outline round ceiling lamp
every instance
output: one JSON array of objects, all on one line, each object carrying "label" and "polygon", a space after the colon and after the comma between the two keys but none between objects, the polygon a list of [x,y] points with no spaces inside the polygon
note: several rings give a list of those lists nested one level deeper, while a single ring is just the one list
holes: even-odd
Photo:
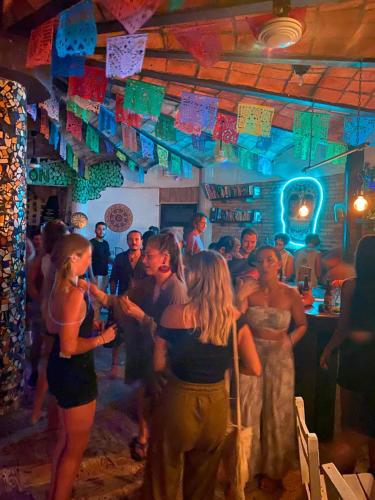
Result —
[{"label": "round ceiling lamp", "polygon": [[264,46],[271,49],[282,48],[286,48],[296,44],[302,37],[303,33],[303,26],[301,22],[291,17],[276,17],[266,22],[261,29],[258,36],[258,41]]}]

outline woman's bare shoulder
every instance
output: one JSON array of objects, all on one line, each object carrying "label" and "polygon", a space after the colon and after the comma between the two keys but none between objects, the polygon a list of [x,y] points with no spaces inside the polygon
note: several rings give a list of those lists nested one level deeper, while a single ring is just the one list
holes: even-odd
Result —
[{"label": "woman's bare shoulder", "polygon": [[183,314],[185,306],[181,304],[170,304],[164,311],[160,322],[161,326],[168,328],[182,328],[183,322]]}]

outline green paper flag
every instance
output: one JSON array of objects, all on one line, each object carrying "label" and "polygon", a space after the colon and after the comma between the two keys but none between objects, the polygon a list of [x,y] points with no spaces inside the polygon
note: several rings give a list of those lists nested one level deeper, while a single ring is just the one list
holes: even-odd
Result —
[{"label": "green paper flag", "polygon": [[68,165],[72,168],[73,168],[74,153],[72,147],[70,143],[67,143],[66,146],[66,161]]},{"label": "green paper flag", "polygon": [[165,92],[165,88],[161,86],[152,84],[146,82],[128,79],[126,82],[125,96],[124,101],[124,108],[132,111],[141,115],[149,115],[157,117],[160,115]]},{"label": "green paper flag", "polygon": [[157,145],[157,152],[159,161],[159,165],[163,167],[164,168],[168,169],[169,165],[168,161],[169,155],[169,154],[168,150],[163,147],[164,146]]},{"label": "green paper flag", "polygon": [[95,128],[90,125],[88,125],[86,131],[86,145],[94,152],[98,154],[100,153],[100,142],[99,135],[95,129]]},{"label": "green paper flag", "polygon": [[328,132],[330,119],[330,115],[326,113],[294,111],[294,118],[293,129],[295,140],[294,156],[297,158],[310,161],[315,159],[319,142],[326,142],[328,137]]},{"label": "green paper flag", "polygon": [[173,153],[171,153],[171,158],[170,173],[174,175],[179,176],[181,175],[181,158]]},{"label": "green paper flag", "polygon": [[184,4],[184,1],[186,0],[169,0],[168,7],[168,11],[171,12],[172,12],[181,8]]},{"label": "green paper flag", "polygon": [[137,166],[137,165],[133,160],[129,160],[128,165],[128,166],[131,171],[135,171],[135,170]]},{"label": "green paper flag", "polygon": [[155,132],[156,136],[163,140],[171,142],[176,142],[176,130],[174,126],[174,118],[168,115],[160,114],[159,118],[155,128]]},{"label": "green paper flag", "polygon": [[[347,145],[340,143],[328,141],[326,150],[325,159],[328,159],[345,152],[348,150]],[[331,162],[333,164],[337,165],[341,164],[345,164],[346,160],[346,157],[342,157]]]}]

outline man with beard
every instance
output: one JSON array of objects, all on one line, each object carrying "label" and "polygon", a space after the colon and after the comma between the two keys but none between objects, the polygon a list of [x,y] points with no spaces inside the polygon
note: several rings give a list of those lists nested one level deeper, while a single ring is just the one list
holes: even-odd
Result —
[{"label": "man with beard", "polygon": [[[142,245],[142,234],[136,230],[131,230],[127,236],[128,250],[117,255],[114,261],[110,278],[110,293],[113,295],[122,295],[126,294],[128,290],[134,286],[135,282],[145,277],[143,264]],[[110,374],[111,379],[120,376],[119,369],[119,355],[120,347],[123,342],[123,337],[124,333],[119,327],[116,339],[113,346],[112,353],[112,366]]]}]

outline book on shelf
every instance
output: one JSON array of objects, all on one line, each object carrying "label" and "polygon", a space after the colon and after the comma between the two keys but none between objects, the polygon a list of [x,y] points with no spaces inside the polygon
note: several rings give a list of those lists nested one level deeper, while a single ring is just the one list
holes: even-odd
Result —
[{"label": "book on shelf", "polygon": [[213,222],[232,223],[236,223],[249,222],[254,224],[261,223],[261,215],[260,211],[256,210],[243,210],[237,209],[233,210],[217,208],[212,208],[210,212],[210,221]]},{"label": "book on shelf", "polygon": [[220,199],[243,198],[259,198],[261,195],[261,190],[260,186],[252,184],[236,184],[230,185],[208,184],[203,185],[207,198],[211,200]]}]

